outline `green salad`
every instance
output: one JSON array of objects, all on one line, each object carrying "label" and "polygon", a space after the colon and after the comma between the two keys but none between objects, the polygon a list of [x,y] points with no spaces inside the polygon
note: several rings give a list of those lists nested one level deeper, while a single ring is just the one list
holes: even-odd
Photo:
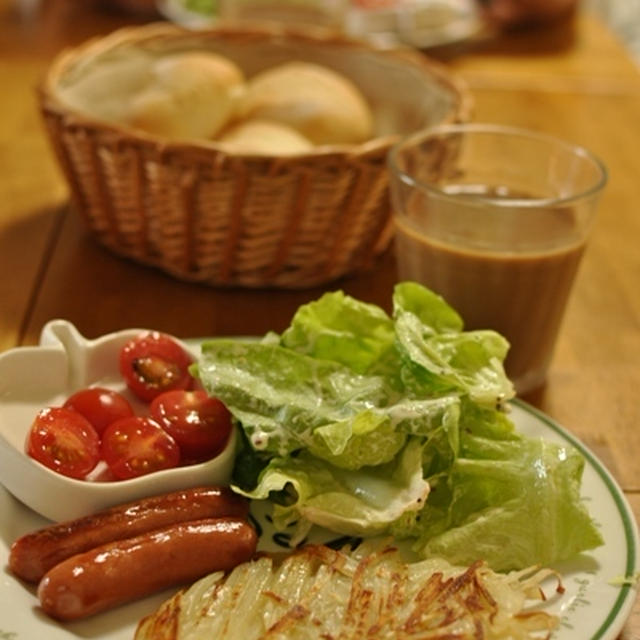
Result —
[{"label": "green salad", "polygon": [[283,334],[268,333],[261,341],[217,339],[204,342],[197,370],[207,391],[223,400],[241,427],[243,446],[237,457],[233,479],[233,489],[255,500],[271,500],[276,528],[295,528],[299,540],[316,524],[341,534],[367,537],[382,534],[408,539],[419,557],[439,556],[462,566],[482,558],[497,571],[552,564],[602,544],[602,537],[580,499],[580,487],[584,461],[576,449],[519,434],[507,412],[514,390],[502,367],[509,343],[494,331],[465,331],[460,316],[440,297],[416,283],[404,282],[394,288],[392,317],[382,309],[335,291],[301,307]]},{"label": "green salad", "polygon": [[218,8],[218,0],[181,0],[181,2],[187,10],[206,15],[212,15],[216,13]]}]

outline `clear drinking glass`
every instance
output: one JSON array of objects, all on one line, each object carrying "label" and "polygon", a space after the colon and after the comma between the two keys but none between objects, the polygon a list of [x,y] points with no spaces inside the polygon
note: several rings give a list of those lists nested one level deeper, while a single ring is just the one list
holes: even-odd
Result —
[{"label": "clear drinking glass", "polygon": [[419,281],[444,297],[462,316],[468,329],[495,329],[507,338],[511,346],[504,366],[520,395],[533,390],[544,383],[567,302],[594,218],[599,197],[607,181],[607,171],[602,162],[586,149],[536,132],[497,125],[467,124],[438,127],[411,135],[398,143],[389,154],[399,279]]}]

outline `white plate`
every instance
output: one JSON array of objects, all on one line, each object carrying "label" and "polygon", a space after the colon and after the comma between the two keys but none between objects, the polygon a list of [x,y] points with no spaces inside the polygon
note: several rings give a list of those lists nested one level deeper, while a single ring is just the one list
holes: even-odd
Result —
[{"label": "white plate", "polygon": [[346,14],[344,27],[346,32],[353,36],[367,38],[381,48],[394,47],[401,45],[408,45],[423,49],[445,46],[464,41],[480,34],[484,26],[476,0],[416,0],[376,9],[361,9],[354,7]]},{"label": "white plate", "polygon": [[[485,27],[476,0],[412,0],[375,8],[361,8],[347,2],[348,7],[342,14],[342,27],[346,34],[353,37],[369,39],[373,44],[381,48],[392,48],[401,45],[408,45],[424,49],[454,44],[479,35]],[[183,0],[157,0],[157,8],[162,15],[173,22],[189,29],[206,29],[215,26],[219,20],[237,19],[236,8],[225,9],[225,3],[221,6],[220,15],[207,15],[185,8]],[[340,1],[326,4],[326,22],[332,24],[339,9],[330,10],[332,5],[340,5]],[[243,13],[251,15],[251,9],[245,9]],[[295,5],[291,14],[295,15]]]},{"label": "white plate", "polygon": [[[550,600],[549,609],[561,615],[561,625],[553,636],[554,640],[615,640],[631,610],[637,593],[630,585],[616,583],[621,577],[634,575],[639,571],[637,527],[631,510],[622,492],[607,470],[587,448],[548,417],[521,402],[515,402],[512,416],[519,430],[525,434],[575,446],[584,455],[586,462],[583,481],[583,496],[604,537],[605,545],[591,553],[580,556],[560,567],[566,592]],[[46,523],[42,518],[22,505],[4,489],[0,487],[0,609],[0,638],[7,640],[31,640],[38,637],[53,640],[70,640],[76,638],[110,640],[131,640],[139,619],[150,613],[176,590],[170,590],[84,621],[63,625],[50,620],[39,610],[34,588],[15,579],[6,569],[10,544],[18,537]]]}]

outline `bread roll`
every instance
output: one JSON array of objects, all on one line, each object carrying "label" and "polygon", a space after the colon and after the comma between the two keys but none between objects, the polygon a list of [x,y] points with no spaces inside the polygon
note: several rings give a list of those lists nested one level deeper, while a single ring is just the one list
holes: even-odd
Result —
[{"label": "bread roll", "polygon": [[152,58],[143,52],[133,50],[125,57],[117,57],[113,59],[102,60],[64,78],[58,89],[59,98],[72,108],[89,115],[104,120],[120,123],[126,120],[132,97],[143,87],[149,84],[153,78],[151,70]]},{"label": "bread roll", "polygon": [[309,152],[313,149],[313,144],[300,133],[294,129],[278,122],[272,122],[268,120],[246,120],[237,124],[224,131],[218,140],[227,145],[234,151],[242,153],[253,153],[278,156]]},{"label": "bread roll", "polygon": [[133,97],[130,106],[128,121],[131,125],[151,133],[173,138],[190,139],[210,138],[216,135],[230,119],[243,90],[245,78],[242,71],[231,60],[219,55],[203,52],[187,52],[162,57],[155,62],[152,69],[153,79],[142,91]]},{"label": "bread roll", "polygon": [[274,121],[293,127],[314,144],[360,143],[373,136],[373,118],[370,108],[360,90],[346,77],[331,69],[320,65],[297,61],[276,66],[261,72],[249,80],[240,112],[246,118],[256,118]]},{"label": "bread roll", "polygon": [[313,144],[296,130],[280,123],[263,120],[247,120],[239,123],[227,130],[219,137],[219,141],[229,146],[231,150],[241,153],[275,155],[291,155],[308,152],[313,149]]}]

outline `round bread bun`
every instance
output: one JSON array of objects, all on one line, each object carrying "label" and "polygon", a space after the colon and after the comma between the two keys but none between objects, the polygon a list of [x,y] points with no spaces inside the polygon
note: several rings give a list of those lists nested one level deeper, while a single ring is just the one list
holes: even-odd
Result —
[{"label": "round bread bun", "polygon": [[245,86],[244,74],[238,66],[230,60],[217,54],[202,52],[187,52],[160,57],[152,66],[153,77],[149,84],[131,99],[128,121],[130,125],[151,133],[173,138],[193,139],[214,137],[230,120]]},{"label": "round bread bun", "polygon": [[240,111],[245,118],[257,118],[278,122],[294,128],[316,145],[361,143],[373,136],[373,117],[366,100],[356,85],[343,75],[329,68],[317,64],[295,61],[264,70],[249,80]]},{"label": "round bread bun", "polygon": [[293,155],[310,151],[315,146],[296,130],[286,125],[276,122],[256,119],[238,123],[228,129],[218,138],[219,142],[226,144],[235,152],[274,155]]},{"label": "round bread bun", "polygon": [[58,92],[60,99],[72,108],[100,119],[120,123],[126,120],[131,99],[142,87],[147,85],[152,79],[150,56],[138,51],[132,50],[128,56],[106,60],[92,66],[90,72],[81,74],[71,82],[61,83]]}]

